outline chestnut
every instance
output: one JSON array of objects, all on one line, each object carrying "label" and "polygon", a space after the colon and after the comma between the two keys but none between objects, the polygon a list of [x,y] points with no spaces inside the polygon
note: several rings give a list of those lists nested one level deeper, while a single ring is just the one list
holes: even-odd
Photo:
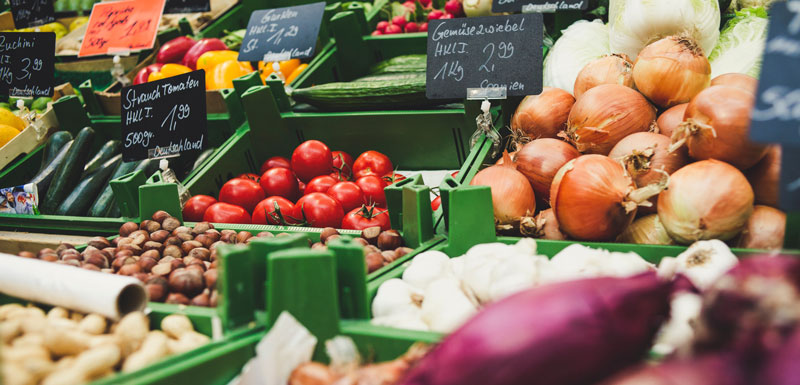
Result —
[{"label": "chestnut", "polygon": [[208,267],[208,269],[216,269],[218,266],[217,260],[213,260]]},{"label": "chestnut", "polygon": [[190,303],[193,306],[197,306],[208,307],[210,303],[210,296],[207,292],[203,292],[203,293],[197,295],[197,296],[193,297]]},{"label": "chestnut", "polygon": [[132,252],[132,255],[139,255],[143,252],[140,246],[132,244],[128,244],[130,245],[122,245],[117,248],[120,250],[128,250]]},{"label": "chestnut", "polygon": [[87,244],[88,246],[92,246],[98,249],[103,249],[111,246],[111,244],[106,238],[100,237],[93,237]]},{"label": "chestnut", "polygon": [[73,254],[69,253],[64,255],[60,258],[62,261],[68,261],[75,260],[81,262],[83,261],[83,258],[78,254]]},{"label": "chestnut", "polygon": [[181,293],[189,297],[193,297],[202,292],[205,286],[203,274],[193,269],[180,268],[173,271],[169,276],[168,280],[170,291]]},{"label": "chestnut", "polygon": [[55,263],[69,265],[77,267],[80,267],[81,263],[77,260],[73,259],[74,260],[58,260],[54,261]]},{"label": "chestnut", "polygon": [[155,221],[149,220],[144,220],[140,225],[140,230],[144,230],[148,233],[152,233],[161,229],[161,224]]},{"label": "chestnut", "polygon": [[132,277],[137,279],[144,283],[148,280],[149,277],[147,273],[141,272],[140,273],[136,273],[132,275]]},{"label": "chestnut", "polygon": [[184,295],[180,293],[170,293],[167,297],[165,301],[165,303],[170,304],[175,304],[188,305],[190,304],[190,300]]},{"label": "chestnut", "polygon": [[150,240],[155,242],[164,243],[170,236],[170,232],[167,231],[162,229],[157,231],[150,234]]},{"label": "chestnut", "polygon": [[184,254],[181,248],[181,247],[174,245],[170,245],[165,247],[162,254],[165,257],[169,256],[175,258],[179,258],[183,257]]},{"label": "chestnut", "polygon": [[359,244],[363,246],[366,246],[370,244],[365,240],[366,239],[359,237],[357,237],[353,239],[353,242]]},{"label": "chestnut", "polygon": [[160,302],[164,301],[166,297],[169,290],[168,283],[166,279],[162,277],[153,277],[148,279],[146,283],[146,287],[150,301]]},{"label": "chestnut", "polygon": [[216,289],[216,285],[218,274],[218,272],[216,268],[210,268],[203,274],[206,287],[207,287],[212,290]]},{"label": "chestnut", "polygon": [[161,259],[161,255],[158,250],[149,250],[142,253],[141,258],[142,259],[146,258],[150,258],[156,261],[156,262],[160,260]]},{"label": "chestnut", "polygon": [[341,235],[337,234],[333,234],[333,235],[328,236],[325,242],[326,245],[331,241],[341,238]]},{"label": "chestnut", "polygon": [[55,249],[56,253],[60,256],[67,250],[73,250],[75,249],[74,246],[68,243],[62,243]]},{"label": "chestnut", "polygon": [[385,250],[387,251],[382,251],[381,254],[386,262],[386,263],[390,263],[395,261],[398,257],[396,252],[392,250]]},{"label": "chestnut", "polygon": [[394,230],[387,230],[382,232],[381,232],[378,238],[377,246],[382,250],[394,250],[399,247],[403,246],[403,240],[398,231]]},{"label": "chestnut", "polygon": [[221,233],[218,230],[214,229],[210,229],[205,232],[202,234],[207,236],[212,239],[212,243],[219,241],[221,237]]},{"label": "chestnut", "polygon": [[187,265],[186,268],[188,270],[193,270],[199,272],[200,274],[204,274],[206,270],[205,264],[201,261],[195,260],[194,263]]},{"label": "chestnut", "polygon": [[81,268],[88,270],[97,271],[101,271],[101,269],[97,266],[93,264],[87,263],[83,263],[81,266]]},{"label": "chestnut", "polygon": [[54,249],[48,248],[44,248],[38,251],[37,255],[40,259],[42,255],[49,254],[57,254]]},{"label": "chestnut", "polygon": [[172,271],[173,270],[171,264],[172,263],[159,263],[157,264],[151,268],[151,272],[153,275],[160,276],[165,276],[169,275]]},{"label": "chestnut", "polygon": [[261,231],[263,232],[259,232],[256,236],[258,238],[271,238],[276,236],[270,232],[266,231]]},{"label": "chestnut", "polygon": [[210,249],[213,253],[216,250],[217,246],[221,245],[226,243],[224,242],[220,240],[220,241],[215,242],[209,247],[209,251]]},{"label": "chestnut", "polygon": [[181,249],[184,254],[184,255],[188,255],[192,250],[199,247],[203,247],[203,244],[197,241],[192,240],[188,241],[182,242]]},{"label": "chestnut", "polygon": [[181,226],[181,222],[176,218],[171,216],[164,219],[163,223],[161,223],[161,228],[162,228],[167,231],[172,231],[176,229]]},{"label": "chestnut", "polygon": [[107,247],[102,249],[100,250],[104,252],[105,252],[109,258],[110,259],[116,252],[116,248],[114,247]]},{"label": "chestnut", "polygon": [[328,237],[332,236],[333,235],[340,235],[340,234],[335,228],[331,227],[326,227],[321,231],[320,236],[320,242],[326,245]]},{"label": "chestnut", "polygon": [[175,236],[182,242],[185,242],[193,240],[193,236],[189,233],[179,233]]},{"label": "chestnut", "polygon": [[196,236],[205,232],[210,229],[213,229],[213,225],[212,225],[208,222],[198,222],[191,231],[192,235]]},{"label": "chestnut", "polygon": [[401,258],[404,256],[413,252],[413,249],[412,249],[408,247],[400,247],[398,248],[393,251],[397,254],[397,258]]},{"label": "chestnut", "polygon": [[125,265],[137,263],[137,260],[132,256],[122,256],[115,258],[113,262],[112,261],[112,266],[115,270],[119,270],[123,266]]},{"label": "chestnut", "polygon": [[311,249],[314,250],[327,250],[327,246],[320,242],[318,242],[313,244],[312,243]]},{"label": "chestnut", "polygon": [[162,243],[166,246],[172,245],[179,246],[181,245],[183,241],[179,238],[176,236],[170,236]]},{"label": "chestnut", "polygon": [[142,271],[146,273],[147,273],[151,272],[152,268],[156,266],[159,263],[156,259],[149,257],[142,256],[138,262],[137,263]]},{"label": "chestnut", "polygon": [[118,270],[117,274],[131,276],[142,271],[141,267],[138,264],[134,263],[132,264],[128,264],[124,265]]},{"label": "chestnut", "polygon": [[120,227],[119,234],[122,237],[126,237],[131,233],[139,229],[139,225],[133,222],[126,222]]},{"label": "chestnut", "polygon": [[190,257],[196,258],[202,261],[209,261],[210,259],[210,252],[207,248],[203,247],[199,247],[191,250],[188,255]]},{"label": "chestnut", "polygon": [[370,227],[362,230],[361,238],[365,239],[368,243],[372,245],[376,245],[379,236],[381,232],[379,225],[378,226]]},{"label": "chestnut", "polygon": [[134,255],[132,254],[134,253],[130,250],[118,250],[114,255],[114,257],[115,259],[119,257],[126,257]]},{"label": "chestnut", "polygon": [[199,235],[194,238],[194,240],[200,242],[203,246],[204,248],[208,249],[214,242],[213,238],[212,238],[204,233]]},{"label": "chestnut", "polygon": [[180,268],[184,268],[186,266],[182,259],[175,259],[170,262],[170,266],[171,266],[173,270]]},{"label": "chestnut", "polygon": [[237,234],[236,231],[232,230],[227,230],[227,229],[221,231],[221,235],[220,240],[221,241],[225,243],[233,243]]},{"label": "chestnut", "polygon": [[132,241],[130,243],[141,247],[143,244],[150,240],[149,232],[145,230],[137,230],[129,235],[129,237]]},{"label": "chestnut", "polygon": [[150,241],[146,241],[142,247],[142,248],[144,252],[152,250],[155,250],[159,252],[163,252],[164,248],[163,244],[162,244],[158,242]]},{"label": "chestnut", "polygon": [[84,253],[83,258],[83,262],[94,265],[101,269],[109,267],[109,260],[105,254],[102,251],[94,249],[96,250],[89,250]]},{"label": "chestnut", "polygon": [[27,251],[21,251],[18,255],[21,257],[25,258],[29,258],[33,259],[37,258],[35,254],[31,252]]},{"label": "chestnut", "polygon": [[367,273],[371,273],[377,270],[383,266],[384,260],[383,256],[380,253],[372,252],[366,255],[366,261]]},{"label": "chestnut", "polygon": [[276,237],[280,237],[291,236],[291,234],[286,232],[284,232],[276,234]]},{"label": "chestnut", "polygon": [[370,253],[380,253],[381,251],[377,246],[371,245],[367,245],[369,246],[364,247],[364,254],[366,255]]},{"label": "chestnut", "polygon": [[177,234],[184,233],[191,233],[191,231],[192,229],[186,226],[180,226],[170,232],[172,236],[177,236]]},{"label": "chestnut", "polygon": [[171,217],[171,215],[165,211],[163,210],[158,210],[151,216],[152,220],[157,222],[162,225],[165,219]]},{"label": "chestnut", "polygon": [[209,306],[212,307],[216,307],[218,303],[219,293],[215,290],[211,293]]},{"label": "chestnut", "polygon": [[44,261],[53,262],[58,261],[58,256],[54,253],[47,253],[49,254],[44,254],[39,257],[39,259]]}]

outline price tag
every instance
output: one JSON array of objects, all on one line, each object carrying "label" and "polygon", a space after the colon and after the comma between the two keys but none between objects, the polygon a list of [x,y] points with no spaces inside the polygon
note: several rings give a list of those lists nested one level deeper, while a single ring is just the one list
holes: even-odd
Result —
[{"label": "price tag", "polygon": [[54,81],[55,42],[55,34],[51,32],[28,33],[14,32],[0,32],[0,94],[5,94],[10,96],[25,97],[52,96]]},{"label": "price tag", "polygon": [[211,10],[210,4],[210,0],[166,0],[166,4],[164,10],[164,14],[186,13],[207,12]]},{"label": "price tag", "polygon": [[426,96],[430,99],[454,99],[467,97],[468,88],[490,89],[495,93],[497,88],[505,88],[507,96],[518,96],[539,94],[542,90],[542,61],[543,19],[541,14],[516,15],[457,19],[433,20],[429,22],[427,49],[427,59]]},{"label": "price tag", "polygon": [[255,11],[251,15],[238,57],[238,61],[270,61],[269,58],[280,57],[288,59],[295,58],[307,58],[313,56],[325,7],[325,1],[311,4],[281,8]]},{"label": "price tag", "polygon": [[519,12],[534,13],[551,12],[573,10],[588,10],[589,0],[500,0],[493,0],[492,5],[492,12]]},{"label": "price tag", "polygon": [[9,3],[14,21],[15,27],[19,29],[37,26],[53,22],[55,19],[54,6],[52,0],[9,0]]},{"label": "price tag", "polygon": [[205,94],[205,71],[199,70],[160,80],[122,88],[121,95],[123,160],[128,161],[172,156],[189,151],[199,151],[205,148],[207,139],[206,103]]},{"label": "price tag", "polygon": [[78,55],[79,57],[109,54],[124,54],[154,47],[158,27],[164,8],[165,0],[122,0],[122,1],[95,3],[92,10],[85,35]]}]

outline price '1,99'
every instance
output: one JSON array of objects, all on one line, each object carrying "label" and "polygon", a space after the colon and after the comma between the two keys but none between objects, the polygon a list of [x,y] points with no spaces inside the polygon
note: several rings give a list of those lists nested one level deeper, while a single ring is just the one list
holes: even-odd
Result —
[{"label": "price '1,99'", "polygon": [[177,121],[184,120],[190,116],[190,106],[187,104],[176,104],[170,111],[162,122],[161,128],[167,127],[169,131],[174,131],[177,125]]}]

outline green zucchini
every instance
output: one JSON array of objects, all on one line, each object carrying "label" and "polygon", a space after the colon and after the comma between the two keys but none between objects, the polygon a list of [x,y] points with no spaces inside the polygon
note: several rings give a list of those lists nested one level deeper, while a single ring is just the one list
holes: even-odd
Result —
[{"label": "green zucchini", "polygon": [[398,73],[388,73],[377,75],[370,75],[353,80],[357,82],[372,81],[384,81],[393,80],[397,81],[420,78],[421,77],[425,79],[426,73],[422,72],[402,72]]},{"label": "green zucchini", "polygon": [[425,77],[421,77],[398,81],[392,80],[330,83],[308,88],[296,89],[291,93],[295,101],[309,104],[315,107],[326,110],[394,109],[426,106],[430,105],[443,104],[442,100],[428,100],[425,95]]},{"label": "green zucchini", "polygon": [[64,199],[75,187],[79,182],[79,178],[83,170],[89,155],[89,149],[94,139],[94,130],[89,127],[84,127],[76,136],[64,160],[59,166],[56,171],[51,184],[44,199],[40,199],[40,211],[45,214],[51,214],[55,212],[61,204]]},{"label": "green zucchini", "polygon": [[108,160],[120,153],[121,145],[120,141],[116,140],[110,140],[104,144],[91,160],[88,161],[84,167],[81,179],[83,179],[102,165]]},{"label": "green zucchini", "polygon": [[108,160],[85,178],[81,180],[69,195],[64,200],[56,211],[56,215],[81,216],[86,214],[92,203],[101,191],[107,184],[110,177],[121,161],[123,155],[119,154]]},{"label": "green zucchini", "polygon": [[[408,72],[425,71],[427,59],[427,55],[423,54],[412,54],[410,55],[405,55],[399,56],[386,60],[382,61],[375,65],[370,70],[370,74],[378,74],[390,72]],[[390,70],[393,68],[399,68],[401,67],[410,68],[405,71]]]},{"label": "green zucchini", "polygon": [[52,134],[45,145],[43,155],[40,171],[44,170],[61,150],[67,142],[70,142],[73,138],[72,134],[67,131],[59,131]]},{"label": "green zucchini", "polygon": [[403,64],[387,66],[376,72],[371,72],[371,75],[377,75],[393,73],[417,72],[422,73],[426,73],[426,63],[415,63]]},{"label": "green zucchini", "polygon": [[64,160],[73,142],[72,139],[62,146],[58,154],[35,176],[28,183],[36,184],[38,193],[40,197],[44,197],[53,179],[55,172]]},{"label": "green zucchini", "polygon": [[[88,215],[94,217],[107,217],[112,206],[115,202],[115,196],[109,183],[97,198],[88,211]],[[133,161],[131,162],[121,162],[114,171],[109,181],[134,171],[143,162],[139,161]]]},{"label": "green zucchini", "polygon": [[[145,173],[145,176],[149,176],[156,171],[159,163],[157,159],[148,159],[140,162],[137,166],[132,172],[136,171],[141,170]],[[110,204],[110,209],[105,217],[119,218],[121,214],[119,207],[114,198]]]}]

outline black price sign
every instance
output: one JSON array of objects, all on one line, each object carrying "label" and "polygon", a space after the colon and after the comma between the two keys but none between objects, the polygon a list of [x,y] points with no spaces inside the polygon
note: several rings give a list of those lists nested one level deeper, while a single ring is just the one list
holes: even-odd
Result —
[{"label": "black price sign", "polygon": [[199,151],[205,148],[207,137],[205,86],[205,73],[202,69],[188,73],[160,80],[123,88],[121,94],[123,161],[129,161],[172,156],[191,151]]},{"label": "black price sign", "polygon": [[54,5],[52,0],[9,0],[11,11],[15,26],[18,29],[32,27],[50,23],[55,21]]},{"label": "black price sign", "polygon": [[34,97],[43,96],[50,97],[53,93],[55,50],[55,34],[51,32],[36,32],[32,33],[10,32],[0,32],[0,94],[19,97]]},{"label": "black price sign", "polygon": [[492,5],[492,12],[550,12],[574,10],[588,10],[589,0],[501,0],[493,0]]},{"label": "black price sign", "polygon": [[796,146],[792,147],[786,146],[782,146],[781,159],[781,164],[780,187],[779,196],[780,200],[779,204],[782,209],[786,211],[796,211],[800,210],[800,167],[796,167],[800,164],[800,147]]},{"label": "black price sign", "polygon": [[426,96],[430,99],[446,99],[463,98],[467,96],[467,89],[505,89],[507,96],[518,96],[539,94],[542,90],[542,59],[543,19],[541,14],[518,15],[437,20],[429,21],[427,48],[427,71]]},{"label": "black price sign", "polygon": [[210,11],[210,0],[167,0],[164,9],[164,14],[189,13],[202,12],[206,12]]},{"label": "black price sign", "polygon": [[313,56],[325,7],[325,2],[282,8],[255,11],[251,15],[238,57],[238,61],[262,61],[266,62],[288,60],[292,58],[307,58]]}]

